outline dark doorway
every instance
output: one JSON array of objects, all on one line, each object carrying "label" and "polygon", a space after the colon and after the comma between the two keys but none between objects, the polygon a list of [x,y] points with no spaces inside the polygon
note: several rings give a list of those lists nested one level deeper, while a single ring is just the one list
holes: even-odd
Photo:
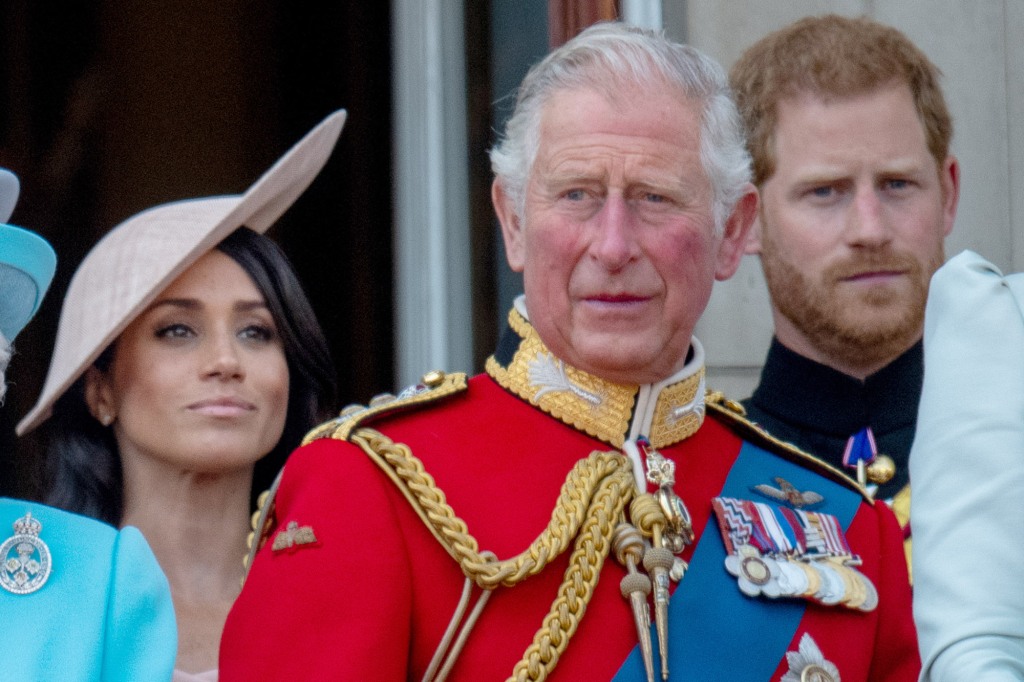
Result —
[{"label": "dark doorway", "polygon": [[281,154],[334,108],[347,108],[350,115],[338,147],[321,175],[271,232],[292,259],[326,330],[337,364],[342,403],[362,401],[391,386],[393,373],[391,230],[390,3],[345,1],[324,3],[181,0],[173,3],[144,3],[115,0],[43,3],[16,0],[0,5],[3,35],[0,75],[0,163],[20,176],[23,190],[11,222],[42,233],[55,247],[59,260],[57,276],[40,313],[19,338],[7,377],[11,385],[0,415],[0,494],[36,497],[39,492],[39,445],[31,436],[14,441],[13,426],[35,401],[46,371],[64,290],[78,262],[102,234],[124,219],[148,207],[181,198],[242,192]]}]

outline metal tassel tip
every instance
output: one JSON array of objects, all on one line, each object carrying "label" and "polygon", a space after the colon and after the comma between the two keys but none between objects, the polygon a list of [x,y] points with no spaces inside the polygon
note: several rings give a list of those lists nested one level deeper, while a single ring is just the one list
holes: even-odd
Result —
[{"label": "metal tassel tip", "polygon": [[656,629],[658,638],[661,664],[661,678],[667,681],[669,677],[668,656],[669,643],[668,636],[668,626],[669,590],[670,574],[673,567],[675,558],[671,550],[664,547],[649,547],[644,554],[643,565],[652,578],[653,586]]},{"label": "metal tassel tip", "polygon": [[636,569],[644,554],[643,538],[639,531],[631,525],[623,523],[617,527],[612,540],[617,559],[628,571],[620,583],[620,589],[623,597],[629,600],[633,614],[646,674],[647,682],[654,682],[653,647],[650,632],[650,616],[647,598],[652,589],[650,578]]}]

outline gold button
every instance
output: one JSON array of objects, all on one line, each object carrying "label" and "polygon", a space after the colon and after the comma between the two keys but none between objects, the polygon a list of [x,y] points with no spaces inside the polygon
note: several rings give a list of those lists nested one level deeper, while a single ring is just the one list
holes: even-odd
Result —
[{"label": "gold button", "polygon": [[876,457],[875,461],[868,465],[866,472],[868,480],[879,485],[887,483],[895,476],[896,470],[896,466],[892,458],[886,455],[881,454]]},{"label": "gold button", "polygon": [[423,375],[421,382],[424,385],[430,388],[435,388],[443,383],[445,376],[445,372],[438,370],[432,370]]}]

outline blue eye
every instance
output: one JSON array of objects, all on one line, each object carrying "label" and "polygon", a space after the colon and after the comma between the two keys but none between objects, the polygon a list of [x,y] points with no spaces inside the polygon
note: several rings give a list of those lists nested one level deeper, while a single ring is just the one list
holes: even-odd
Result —
[{"label": "blue eye", "polygon": [[569,191],[565,193],[565,197],[571,201],[581,201],[585,199],[586,195],[584,191],[580,189],[569,190]]}]

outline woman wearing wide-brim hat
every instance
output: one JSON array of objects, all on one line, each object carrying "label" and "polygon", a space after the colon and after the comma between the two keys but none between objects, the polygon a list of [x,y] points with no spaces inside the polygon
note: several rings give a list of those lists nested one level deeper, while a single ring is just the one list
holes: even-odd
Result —
[{"label": "woman wearing wide-brim hat", "polygon": [[220,632],[240,587],[254,493],[266,488],[302,435],[335,408],[335,373],[324,335],[286,257],[264,233],[304,191],[326,163],[340,133],[346,115],[340,110],[322,121],[242,195],[186,200],[151,208],[119,224],[93,247],[73,276],[62,309],[53,356],[40,399],[17,427],[21,435],[48,421],[48,462],[53,476],[50,503],[121,526],[136,525],[149,542],[170,584],[180,634],[175,679],[215,679]]},{"label": "woman wearing wide-brim hat", "polygon": [[[39,504],[0,497],[0,611],[6,624],[0,646],[2,678],[23,680],[120,681],[169,678],[176,653],[175,620],[167,582],[140,531],[130,527],[118,531],[107,524]],[[0,400],[6,390],[4,376],[16,336],[37,311],[54,274],[57,259],[50,245],[35,233],[7,224],[20,188],[15,174],[0,168],[0,274]]]}]

